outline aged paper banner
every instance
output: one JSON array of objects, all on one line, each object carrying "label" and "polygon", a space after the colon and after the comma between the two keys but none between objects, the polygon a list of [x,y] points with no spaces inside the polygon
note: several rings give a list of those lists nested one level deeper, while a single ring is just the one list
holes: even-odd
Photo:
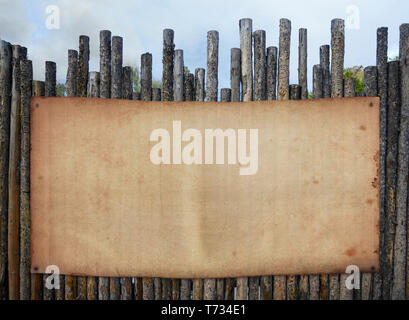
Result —
[{"label": "aged paper banner", "polygon": [[56,264],[62,274],[100,276],[135,276],[181,278],[227,277],[296,274],[343,273],[348,265],[356,265],[363,271],[377,271],[379,256],[379,98],[352,98],[275,102],[271,101],[246,103],[156,102],[79,98],[35,98],[31,102],[31,202],[32,272],[44,273],[47,266]]}]

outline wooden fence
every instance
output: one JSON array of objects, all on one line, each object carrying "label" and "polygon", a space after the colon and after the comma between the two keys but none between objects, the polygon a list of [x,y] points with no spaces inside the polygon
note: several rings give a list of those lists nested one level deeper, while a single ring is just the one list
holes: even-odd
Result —
[{"label": "wooden fence", "polygon": [[[47,61],[45,65],[45,81],[33,81],[32,61],[27,60],[27,49],[2,40],[0,51],[0,248],[0,299],[67,300],[79,299],[98,300],[185,299],[206,300],[258,299],[295,300],[409,299],[409,279],[407,243],[407,216],[409,145],[409,23],[400,27],[400,52],[398,60],[388,62],[388,28],[377,29],[376,65],[364,69],[364,95],[380,97],[380,214],[380,272],[361,274],[361,289],[349,291],[345,285],[346,275],[270,276],[230,279],[199,279],[189,280],[149,278],[117,278],[60,276],[61,289],[49,290],[44,286],[47,275],[30,274],[30,218],[29,203],[30,193],[29,174],[30,128],[29,109],[31,96],[56,96],[56,63]],[[184,72],[183,50],[175,50],[174,30],[164,29],[163,34],[163,66],[162,89],[152,88],[152,54],[144,53],[141,57],[141,92],[133,92],[132,68],[122,65],[123,39],[106,30],[100,32],[100,72],[89,72],[89,37],[79,36],[79,50],[69,50],[66,83],[66,96],[165,101],[218,101],[218,71],[219,35],[217,31],[209,31],[207,35],[207,70],[205,82],[205,68],[196,68],[194,74]],[[273,46],[266,48],[266,32],[262,30],[252,31],[252,19],[240,19],[240,48],[231,48],[231,88],[220,89],[222,102],[234,101],[308,99],[307,78],[307,29],[299,29],[299,52],[298,85],[289,85],[291,22],[285,18],[280,20],[279,48]],[[343,20],[335,19],[331,25],[331,45],[320,46],[320,62],[313,66],[313,98],[346,97],[362,95],[355,90],[355,78],[344,78],[345,25]]]}]

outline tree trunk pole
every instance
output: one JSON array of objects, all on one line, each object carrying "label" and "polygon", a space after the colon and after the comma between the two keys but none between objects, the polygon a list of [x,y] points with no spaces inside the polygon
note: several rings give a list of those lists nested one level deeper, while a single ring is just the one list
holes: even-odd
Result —
[{"label": "tree trunk pole", "polygon": [[[252,19],[244,18],[239,21],[240,40],[241,60],[241,71],[242,93],[242,101],[248,102],[253,100],[253,70],[252,43],[253,45],[252,36]],[[248,300],[248,277],[241,277],[236,279],[237,287],[237,300]]]},{"label": "tree trunk pole", "polygon": [[[313,70],[313,97],[314,99],[318,99],[323,98],[323,72],[322,67],[319,63],[318,65],[314,65]],[[319,300],[320,298],[320,275],[310,275],[309,278],[309,300]]]},{"label": "tree trunk pole", "polygon": [[230,74],[231,96],[231,101],[236,102],[240,102],[241,98],[240,83],[241,85],[241,50],[238,48],[232,48],[231,51],[231,61]]},{"label": "tree trunk pole", "polygon": [[398,167],[398,147],[400,124],[401,93],[400,90],[400,61],[393,61],[388,63],[388,116],[387,129],[386,182],[386,202],[384,226],[383,253],[381,260],[381,268],[383,286],[382,287],[382,296],[383,300],[390,300],[392,296],[393,272],[393,250],[395,241],[396,223],[396,195]]},{"label": "tree trunk pole", "polygon": [[268,47],[267,50],[267,100],[276,100],[277,98],[277,68],[278,48],[276,47]]},{"label": "tree trunk pole", "polygon": [[384,242],[386,230],[385,228],[386,210],[386,161],[387,129],[388,115],[387,116],[388,101],[388,28],[377,28],[377,55],[376,60],[378,71],[378,94],[380,98],[380,224],[380,243],[379,247],[380,265],[380,272],[375,273],[373,277],[373,300],[382,300],[382,270],[384,270],[384,263],[385,259],[384,250]]},{"label": "tree trunk pole", "polygon": [[401,106],[400,131],[398,149],[398,171],[396,197],[396,230],[393,259],[394,268],[393,273],[392,300],[404,300],[406,297],[406,289],[407,229],[407,212],[408,180],[409,148],[409,24],[405,24],[400,27],[400,70],[401,80],[400,84],[401,88]]},{"label": "tree trunk pole", "polygon": [[[66,89],[67,97],[75,97],[78,95],[77,91],[78,87],[77,83],[78,77],[78,52],[75,50],[68,50],[68,67],[66,81]],[[77,292],[76,277],[67,275],[65,277],[65,300],[72,300],[76,299]]]},{"label": "tree trunk pole", "polygon": [[324,45],[320,47],[320,64],[322,68],[323,86],[323,94],[322,98],[330,98],[331,96],[331,82],[330,61],[330,46],[328,45]]},{"label": "tree trunk pole", "polygon": [[[173,89],[174,81],[174,42],[174,31],[171,29],[164,29],[163,32],[163,63],[162,86],[162,95],[163,101],[174,101],[174,93]],[[171,300],[172,296],[172,284],[170,279],[162,279],[162,300]]]},{"label": "tree trunk pole", "polygon": [[[111,32],[108,30],[102,30],[100,33],[100,85],[99,89],[101,98],[105,98],[109,99],[111,95]],[[110,296],[110,282],[108,277],[98,277],[98,300],[109,300]]]},{"label": "tree trunk pole", "polygon": [[33,75],[32,62],[28,60],[20,60],[21,74],[21,152],[20,175],[21,182],[20,187],[20,300],[29,300],[31,296],[31,276],[30,269],[31,265],[30,248],[30,101],[32,93],[32,79]]},{"label": "tree trunk pole", "polygon": [[185,75],[184,86],[184,100],[187,101],[194,101],[194,76],[192,73],[188,73],[190,74]]},{"label": "tree trunk pole", "polygon": [[[331,23],[331,47],[332,51],[331,60],[331,98],[339,98],[343,97],[344,86],[343,81],[344,66],[345,44],[345,27],[344,20],[338,19],[334,19]],[[340,294],[339,274],[333,274],[329,276],[329,300],[339,300]]]},{"label": "tree trunk pole", "polygon": [[[47,97],[56,97],[56,63],[51,61],[46,61],[45,66],[45,74],[44,95]],[[42,280],[43,284],[43,300],[54,300],[56,292],[53,290],[47,289],[45,285],[47,279],[50,275],[45,273]],[[64,285],[64,278],[60,275],[59,277],[60,287],[59,291],[64,292]]]},{"label": "tree trunk pole", "polygon": [[[213,102],[217,102],[218,98],[218,60],[219,38],[219,33],[216,31],[209,31],[207,34],[207,71],[206,94],[206,101]],[[204,279],[203,285],[204,287],[204,300],[217,300],[217,283],[216,279]]]},{"label": "tree trunk pole", "polygon": [[174,101],[183,101],[184,95],[184,65],[183,50],[175,50],[175,54],[174,73]]},{"label": "tree trunk pole", "polygon": [[301,87],[301,99],[308,99],[308,95],[307,66],[307,58],[308,54],[307,49],[307,29],[303,28],[299,29],[299,59],[298,74],[299,84]]},{"label": "tree trunk pole", "polygon": [[[291,32],[291,22],[287,19],[281,19],[280,22],[279,52],[278,70],[278,85],[277,94],[278,100],[289,100],[290,95],[289,84],[289,72],[290,54]],[[286,300],[286,276],[274,276],[274,281],[273,300]]]},{"label": "tree trunk pole", "polygon": [[[354,296],[354,290],[349,290],[346,286],[346,281],[349,275],[344,273],[340,275],[340,300],[353,300]],[[344,79],[344,96],[347,97],[355,97],[356,95],[356,83],[355,78],[348,78]]]},{"label": "tree trunk pole", "polygon": [[8,254],[7,250],[8,232],[8,181],[9,159],[10,133],[10,115],[11,101],[12,79],[12,49],[10,44],[5,41],[1,41],[0,50],[0,134],[0,300],[4,300],[8,298],[8,289],[7,276],[8,270],[7,263]]},{"label": "tree trunk pole", "polygon": [[[43,276],[40,274],[31,274],[31,300],[51,300],[46,295],[47,293],[43,294]],[[32,95],[35,96],[44,96],[45,94],[45,82],[41,81],[33,81],[32,88]],[[19,128],[21,132],[21,125]],[[51,290],[46,290],[49,291]]]},{"label": "tree trunk pole", "polygon": [[[258,30],[254,32],[254,100],[256,101],[267,100],[267,87],[266,82],[267,78],[266,73],[267,68],[266,55],[266,32],[263,30]],[[250,289],[250,295],[251,293],[251,287]]]},{"label": "tree trunk pole", "polygon": [[[374,97],[378,96],[378,83],[377,66],[372,66],[365,68],[364,73],[364,79],[365,95],[368,97]],[[362,273],[361,290],[361,300],[368,300],[372,299],[373,292],[373,288],[372,286],[373,282],[373,278],[371,273]]]},{"label": "tree trunk pole", "polygon": [[122,99],[129,100],[133,100],[133,81],[132,68],[129,66],[124,66],[123,69],[122,73],[123,77]]},{"label": "tree trunk pole", "polygon": [[19,300],[19,288],[20,284],[19,273],[20,255],[19,234],[20,206],[19,202],[20,198],[20,174],[19,169],[20,165],[21,145],[21,136],[20,125],[21,121],[20,68],[20,61],[26,58],[27,49],[15,44],[12,48],[12,88],[10,122],[10,136],[9,159],[9,171],[8,176],[9,180],[8,189],[8,266],[9,300]]},{"label": "tree trunk pole", "polygon": [[159,88],[152,88],[152,101],[161,101],[161,89]]},{"label": "tree trunk pole", "polygon": [[[90,56],[89,41],[90,40],[88,36],[83,35],[79,37],[79,49],[78,72],[78,96],[83,97],[87,97],[88,76],[89,68],[89,60]],[[81,298],[86,295],[85,288],[83,293],[82,290],[83,290],[82,285],[85,283],[82,283],[84,277],[79,277],[79,295]]]}]

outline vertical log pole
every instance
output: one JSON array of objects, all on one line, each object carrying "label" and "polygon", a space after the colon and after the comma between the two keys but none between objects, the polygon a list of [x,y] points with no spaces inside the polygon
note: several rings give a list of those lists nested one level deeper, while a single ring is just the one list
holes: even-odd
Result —
[{"label": "vertical log pole", "polygon": [[398,167],[398,147],[400,124],[401,95],[400,90],[400,61],[393,61],[388,63],[388,108],[387,135],[386,176],[386,202],[384,226],[383,256],[381,261],[382,283],[382,298],[389,301],[391,298],[393,279],[393,251],[395,239],[396,217],[396,195]]},{"label": "vertical log pole", "polygon": [[[31,300],[40,300],[45,299],[50,300],[48,296],[43,297],[43,282],[42,284],[43,276],[40,274],[31,274]],[[44,96],[45,94],[45,82],[41,81],[33,81],[32,90],[32,95],[35,96]],[[19,128],[21,132],[21,127],[19,127]]]},{"label": "vertical log pole", "polygon": [[[108,30],[102,30],[100,33],[100,90],[99,88],[101,98],[110,98],[111,92],[111,32]],[[109,290],[109,278],[105,277],[99,277],[98,282],[98,300],[109,300],[110,295]]]},{"label": "vertical log pole", "polygon": [[184,95],[184,65],[183,50],[175,50],[174,75],[174,101],[183,101]]},{"label": "vertical log pole", "polygon": [[330,98],[331,96],[331,82],[330,61],[330,46],[328,45],[324,45],[320,47],[320,64],[322,69],[323,85],[323,94],[322,98]]},{"label": "vertical log pole", "polygon": [[[66,81],[66,89],[67,97],[73,97],[77,96],[77,92],[78,86],[77,82],[78,78],[78,52],[74,50],[68,50],[68,65]],[[76,299],[77,289],[76,281],[76,277],[65,275],[65,300],[72,300]]]},{"label": "vertical log pole", "polygon": [[[162,279],[160,278],[154,278],[154,299],[157,300],[161,300],[162,298]],[[152,101],[161,101],[161,89],[159,88],[152,88]]]},{"label": "vertical log pole", "polygon": [[[111,99],[122,99],[122,88],[123,50],[123,41],[122,37],[116,36],[112,36],[112,49],[111,82]],[[120,278],[112,277],[110,280],[110,300],[120,300],[121,291],[121,287]]]},{"label": "vertical log pole", "polygon": [[384,269],[384,264],[385,260],[384,249],[385,233],[388,232],[385,227],[386,213],[387,208],[386,205],[386,161],[387,129],[388,115],[387,116],[388,101],[388,28],[377,28],[377,53],[376,60],[378,71],[378,94],[380,98],[380,224],[380,243],[379,247],[380,265],[380,272],[375,273],[373,277],[373,300],[382,300],[382,272]]},{"label": "vertical log pole", "polygon": [[[364,90],[365,96],[370,97],[374,97],[378,96],[378,81],[377,66],[372,66],[364,69]],[[372,285],[372,273],[362,273],[361,290],[361,300],[368,300],[372,299],[372,294],[373,290]]]},{"label": "vertical log pole", "polygon": [[7,251],[8,247],[7,240],[8,242],[8,181],[9,159],[10,127],[11,92],[12,90],[12,47],[7,41],[1,41],[0,48],[0,300],[4,300],[8,298],[7,268],[8,260],[8,255]]},{"label": "vertical log pole", "polygon": [[[216,31],[209,31],[207,34],[207,70],[206,93],[206,100],[216,102],[218,99],[218,65],[219,43],[219,33]],[[216,279],[204,279],[204,300],[217,300],[217,284]]]},{"label": "vertical log pole", "polygon": [[[195,70],[194,91],[195,101],[204,101],[205,97],[205,69],[201,68],[196,68]],[[202,279],[194,279],[193,282],[193,300],[203,300],[204,294],[204,280]]]},{"label": "vertical log pole", "polygon": [[400,133],[398,143],[398,169],[396,199],[396,228],[393,258],[393,273],[392,300],[403,300],[406,296],[406,287],[407,231],[407,211],[409,154],[409,24],[405,24],[400,27],[400,74],[401,104]]},{"label": "vertical log pole", "polygon": [[[45,76],[44,95],[47,97],[56,97],[56,71],[57,73],[56,63],[51,61],[46,61],[45,66]],[[53,300],[55,297],[55,291],[51,290],[46,287],[46,281],[50,274],[44,274],[42,279],[43,283],[43,300]],[[62,289],[64,286],[64,280],[63,276],[58,276],[60,277],[59,281],[60,285],[60,288],[58,291],[64,292],[64,289]]]},{"label": "vertical log pole", "polygon": [[29,300],[31,295],[30,252],[30,101],[32,93],[32,79],[33,75],[32,62],[28,60],[20,60],[21,74],[21,152],[20,175],[21,182],[20,187],[20,300]]},{"label": "vertical log pole", "polygon": [[[331,23],[331,93],[331,98],[339,98],[343,97],[344,86],[343,81],[344,66],[345,44],[345,25],[344,20],[340,19],[334,19]],[[329,276],[329,300],[339,300],[340,294],[339,274],[333,274]]]},{"label": "vertical log pole", "polygon": [[[354,296],[354,292],[353,290],[349,290],[346,286],[346,281],[349,275],[344,273],[340,275],[340,300],[353,300]],[[344,96],[347,97],[355,97],[356,93],[356,82],[354,78],[348,78],[344,79]]]},{"label": "vertical log pole", "polygon": [[232,48],[231,51],[231,59],[230,74],[231,96],[231,101],[236,102],[240,102],[241,96],[240,88],[241,80],[241,50],[238,48]]},{"label": "vertical log pole", "polygon": [[267,100],[276,100],[277,98],[277,68],[278,48],[276,47],[268,47],[267,50]]},{"label": "vertical log pole", "polygon": [[[289,72],[290,54],[291,32],[291,22],[287,19],[281,19],[280,22],[279,50],[278,73],[278,85],[277,94],[278,100],[289,100],[290,95],[289,84]],[[274,294],[273,296],[274,300],[286,300],[286,276],[274,276]]]},{"label": "vertical log pole", "polygon": [[298,74],[299,84],[301,87],[301,99],[308,99],[308,93],[307,70],[307,54],[308,56],[307,49],[307,29],[303,28],[299,29],[299,57]]},{"label": "vertical log pole", "polygon": [[[163,101],[173,101],[174,97],[173,87],[174,83],[174,47],[175,49],[174,40],[174,31],[171,29],[164,29],[163,32],[163,56],[162,93],[162,97]],[[170,279],[162,279],[162,300],[171,300],[172,294],[172,285]]]},{"label": "vertical log pole", "polygon": [[189,73],[185,75],[184,86],[184,100],[187,101],[194,101],[194,75],[191,73]]},{"label": "vertical log pole", "polygon": [[[133,80],[132,69],[129,65],[122,68],[122,99],[131,100],[133,99]],[[120,281],[121,281],[121,297],[120,295],[121,300],[133,300],[133,292],[132,277],[122,277]]]},{"label": "vertical log pole", "polygon": [[[266,32],[262,30],[255,31],[253,36],[254,38],[254,101],[261,101],[266,100],[267,96],[267,83],[266,85],[267,78],[266,73],[267,69],[266,68],[267,64],[266,59]],[[250,277],[248,281],[249,281],[249,300],[259,300],[259,290],[261,282],[265,283],[265,287],[271,286],[272,277],[267,276],[265,277]]]},{"label": "vertical log pole", "polygon": [[[141,55],[141,100],[146,101],[152,101],[152,55],[149,53],[145,53]],[[144,278],[142,283],[143,287],[143,300],[154,300],[154,286],[153,288],[154,283],[152,278]]]},{"label": "vertical log pole", "polygon": [[[331,83],[330,60],[330,45],[324,45],[320,47],[320,64],[322,71],[322,98],[331,98]],[[320,274],[320,300],[327,300],[329,296],[329,274]]]},{"label": "vertical log pole", "polygon": [[[242,101],[248,102],[253,100],[253,68],[252,59],[253,61],[252,52],[252,19],[244,18],[239,21],[240,40],[241,58],[241,72],[242,94]],[[237,300],[248,300],[248,277],[242,277],[237,279]]]},{"label": "vertical log pole", "polygon": [[[90,53],[89,44],[89,37],[84,35],[79,37],[79,50],[78,67],[77,90],[77,95],[80,97],[87,97],[88,76],[89,68],[89,57]],[[85,276],[78,276],[77,279],[77,294],[78,292],[77,300],[87,300],[87,280]]]},{"label": "vertical log pole", "polygon": [[[298,61],[298,77],[301,94],[300,98],[304,100],[304,99],[308,99],[307,64],[307,59],[308,55],[307,48],[307,29],[301,28],[299,31],[299,41],[298,54],[299,52]],[[308,300],[309,292],[309,279],[308,275],[302,275],[298,277],[298,298],[301,300]]]},{"label": "vertical log pole", "polygon": [[12,47],[12,87],[10,121],[10,136],[8,186],[8,264],[9,300],[19,300],[19,272],[20,256],[19,233],[20,208],[19,204],[20,194],[20,174],[19,169],[20,165],[21,145],[21,134],[20,130],[21,116],[20,76],[20,61],[26,58],[26,49],[14,44]]},{"label": "vertical log pole", "polygon": [[[89,86],[87,93],[87,97],[92,98],[99,98],[100,96],[100,73],[98,72],[89,72],[88,86]],[[98,300],[98,282],[97,277],[87,277],[86,283],[87,287],[87,300]]]},{"label": "vertical log pole", "polygon": [[[157,300],[161,300],[162,298],[162,279],[160,278],[154,278],[154,299]],[[152,88],[152,101],[161,101],[161,89],[159,88]]]},{"label": "vertical log pole", "polygon": [[[247,102],[253,100],[253,75],[252,52],[252,20],[247,18],[239,20],[240,38],[241,60],[241,71],[242,93],[242,100]],[[247,300],[247,293],[245,298]]]},{"label": "vertical log pole", "polygon": [[[315,99],[319,99],[323,97],[323,72],[322,67],[319,63],[319,65],[314,65],[313,70],[313,98]],[[318,275],[310,275],[309,278],[309,300],[319,300],[320,298],[320,276]]]}]

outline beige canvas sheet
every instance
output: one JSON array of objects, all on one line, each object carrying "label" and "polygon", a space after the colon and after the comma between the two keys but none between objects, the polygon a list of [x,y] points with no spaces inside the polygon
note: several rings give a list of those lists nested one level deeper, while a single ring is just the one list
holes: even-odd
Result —
[{"label": "beige canvas sheet", "polygon": [[[266,275],[334,273],[344,272],[347,266],[356,265],[363,271],[378,270],[379,216],[379,103],[378,98],[355,98],[297,101],[237,103],[152,102],[74,98],[33,98],[31,108],[31,177],[32,271],[42,273],[48,265],[57,265],[62,274],[103,276],[143,276],[185,278],[228,277]],[[154,164],[151,160],[151,150],[158,142],[150,141],[151,133],[160,127],[170,133],[171,152],[178,142],[173,140],[173,121],[180,121],[182,132],[192,128],[200,131],[205,142],[205,129],[233,129],[238,138],[238,129],[247,129],[247,155],[250,151],[250,129],[258,129],[258,171],[252,175],[239,175],[246,162],[227,165],[227,139],[225,164]],[[170,161],[178,163],[177,153]],[[181,143],[182,149],[193,140]]]}]

